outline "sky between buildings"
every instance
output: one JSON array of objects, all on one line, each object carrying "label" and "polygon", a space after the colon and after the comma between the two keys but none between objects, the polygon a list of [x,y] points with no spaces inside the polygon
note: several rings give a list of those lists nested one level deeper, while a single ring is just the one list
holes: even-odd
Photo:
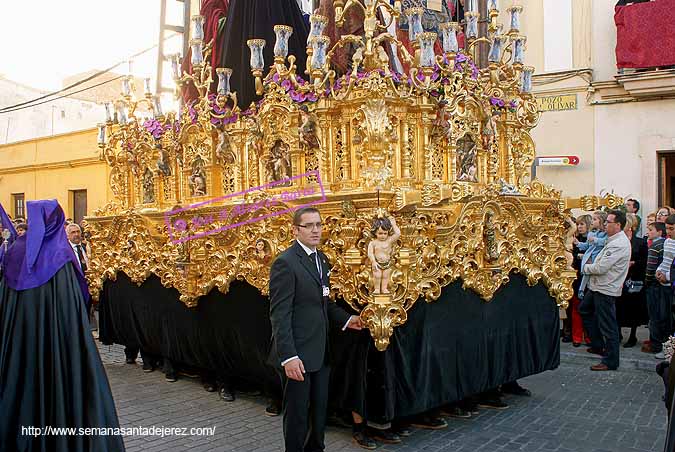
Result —
[{"label": "sky between buildings", "polygon": [[[9,79],[31,86],[47,90],[54,90],[62,87],[62,80],[68,76],[92,69],[105,69],[118,62],[126,60],[133,54],[157,44],[159,33],[159,0],[35,0],[31,1],[13,0],[3,0],[0,15],[0,42],[4,42],[0,68],[0,73]],[[140,77],[154,76],[157,53],[154,49],[134,61],[134,74]],[[174,0],[168,0],[170,18],[181,18],[181,3]],[[115,70],[124,73],[127,66],[121,66]]]}]

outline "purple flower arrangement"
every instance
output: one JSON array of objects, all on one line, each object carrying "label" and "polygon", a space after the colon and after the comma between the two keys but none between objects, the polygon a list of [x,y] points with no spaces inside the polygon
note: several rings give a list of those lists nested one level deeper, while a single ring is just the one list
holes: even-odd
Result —
[{"label": "purple flower arrangement", "polygon": [[220,118],[212,117],[210,121],[215,126],[231,124],[237,121],[240,116],[236,113],[232,113],[232,108],[227,105],[221,107],[216,103],[217,96],[214,94],[210,94],[208,97],[211,110],[214,114],[221,116],[224,115],[224,117]]},{"label": "purple flower arrangement", "polygon": [[148,119],[143,123],[143,127],[156,139],[158,140],[162,137],[164,133],[172,129],[177,133],[179,129],[178,122],[174,121],[173,123],[167,121],[163,124],[156,119]]},{"label": "purple flower arrangement", "polygon": [[[455,61],[455,70],[462,72],[464,71],[464,65],[468,64],[471,71],[471,78],[475,80],[479,75],[479,71],[477,67],[473,61],[470,57],[463,53],[459,52],[456,56]],[[446,64],[448,63],[444,56],[444,60]]]},{"label": "purple flower arrangement", "polygon": [[[289,96],[295,103],[311,102],[315,102],[320,98],[315,92],[306,92],[296,89],[290,79],[286,78],[282,80],[277,72],[272,76],[272,81],[280,86]],[[296,78],[298,85],[303,86],[309,83],[301,77],[296,75]]]},{"label": "purple flower arrangement", "polygon": [[507,110],[511,112],[515,112],[518,104],[516,98],[508,102],[503,99],[495,97],[490,97],[489,100],[490,104],[493,109]]}]

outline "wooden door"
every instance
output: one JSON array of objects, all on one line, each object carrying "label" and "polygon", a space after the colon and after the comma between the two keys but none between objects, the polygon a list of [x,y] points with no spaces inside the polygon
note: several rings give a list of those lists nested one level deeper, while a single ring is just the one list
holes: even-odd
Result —
[{"label": "wooden door", "polygon": [[87,214],[87,190],[73,190],[73,220],[79,225],[81,221]]}]

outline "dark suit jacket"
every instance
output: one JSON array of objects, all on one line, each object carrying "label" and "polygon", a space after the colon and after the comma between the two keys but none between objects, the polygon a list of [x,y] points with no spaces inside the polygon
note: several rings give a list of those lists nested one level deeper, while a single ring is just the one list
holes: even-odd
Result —
[{"label": "dark suit jacket", "polygon": [[[323,364],[328,349],[328,332],[329,324],[342,328],[349,318],[349,314],[335,304],[322,296],[322,289],[315,261],[310,258],[299,243],[295,242],[292,246],[278,256],[271,267],[270,278],[270,314],[273,337],[270,360],[275,367],[280,367],[283,361],[297,355],[302,361],[306,372],[314,372],[319,370]],[[324,285],[329,286],[329,263],[324,254],[319,251],[323,275]]]}]

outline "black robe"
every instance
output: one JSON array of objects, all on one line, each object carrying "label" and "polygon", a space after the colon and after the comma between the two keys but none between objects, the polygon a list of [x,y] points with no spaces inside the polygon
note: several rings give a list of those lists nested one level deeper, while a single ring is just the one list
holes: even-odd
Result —
[{"label": "black robe", "polygon": [[124,451],[123,437],[118,435],[61,435],[37,436],[22,434],[22,427],[63,427],[80,428],[97,427],[120,428],[108,380],[91,333],[84,297],[70,261],[56,273],[47,283],[31,289],[16,291],[0,281],[0,451],[102,451],[111,452]]},{"label": "black robe", "polygon": [[274,58],[274,48],[276,37],[273,29],[274,25],[288,25],[293,27],[293,33],[289,40],[289,55],[296,56],[297,74],[308,80],[305,73],[307,37],[309,33],[309,28],[304,19],[303,14],[296,0],[231,0],[228,12],[228,17],[223,35],[221,63],[225,67],[232,68],[234,72],[230,79],[232,91],[237,91],[239,106],[243,109],[247,108],[251,102],[261,99],[255,93],[254,79],[251,74],[250,67],[250,51],[247,45],[247,40],[257,38],[265,39],[266,43],[263,51],[265,63],[264,75],[268,74],[268,68],[272,65]]}]

